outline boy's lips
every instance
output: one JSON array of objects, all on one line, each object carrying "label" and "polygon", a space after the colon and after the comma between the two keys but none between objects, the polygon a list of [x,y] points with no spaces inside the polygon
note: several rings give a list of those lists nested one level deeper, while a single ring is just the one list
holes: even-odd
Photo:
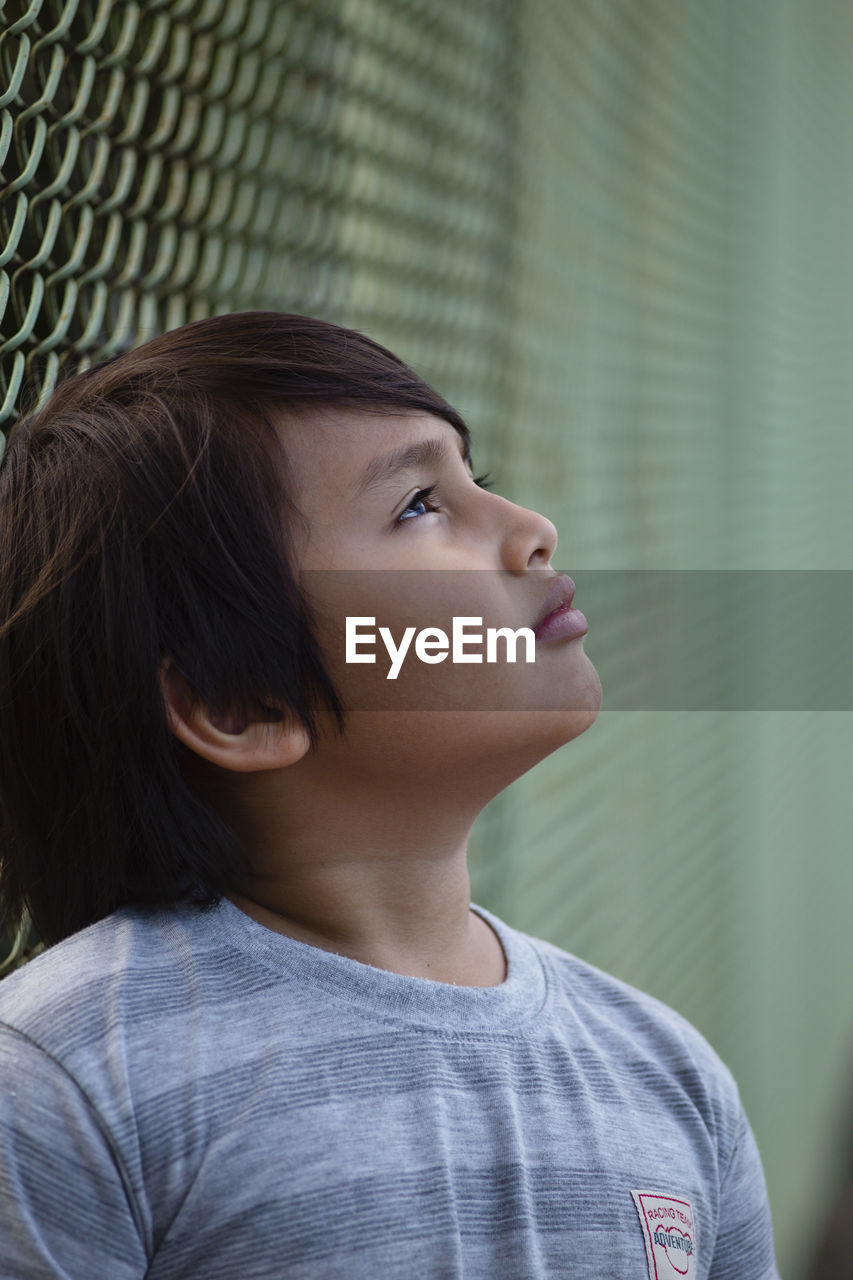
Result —
[{"label": "boy's lips", "polygon": [[537,639],[564,638],[572,638],[585,634],[588,629],[587,620],[579,610],[570,608],[575,591],[575,584],[568,575],[557,575],[552,582],[546,596],[543,608],[534,627],[534,634]]}]

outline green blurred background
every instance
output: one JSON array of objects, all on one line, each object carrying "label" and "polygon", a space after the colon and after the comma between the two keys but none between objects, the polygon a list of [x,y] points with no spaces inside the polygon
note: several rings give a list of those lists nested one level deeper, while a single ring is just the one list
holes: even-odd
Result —
[{"label": "green blurred background", "polygon": [[[48,394],[59,376],[186,321],[221,312],[262,308],[303,311],[363,329],[409,361],[465,414],[475,434],[475,462],[506,496],[547,513],[561,532],[555,563],[565,571],[631,569],[851,569],[851,411],[853,407],[853,7],[845,0],[155,0],[9,0],[0,7],[0,413],[7,429],[24,403]],[[473,848],[474,898],[520,927],[560,944],[673,1004],[705,1033],[735,1072],[764,1157],[783,1276],[803,1279],[846,1160],[844,1140],[853,1103],[853,862],[848,847],[853,809],[851,715],[836,711],[611,711],[606,708],[593,728],[501,794],[479,821]],[[647,613],[635,632],[637,680],[656,639]],[[585,648],[596,659],[595,616]]]}]

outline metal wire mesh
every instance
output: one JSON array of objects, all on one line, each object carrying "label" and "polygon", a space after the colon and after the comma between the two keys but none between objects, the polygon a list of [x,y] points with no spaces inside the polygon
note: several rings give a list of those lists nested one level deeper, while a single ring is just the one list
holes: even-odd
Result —
[{"label": "metal wire mesh", "polygon": [[[226,311],[266,307],[340,316],[356,307],[367,323],[393,315],[398,341],[416,332],[425,364],[445,364],[464,392],[482,395],[506,326],[501,305],[512,226],[511,113],[512,5],[484,2],[458,9],[448,4],[251,0],[150,0],[144,5],[113,0],[8,0],[0,9],[0,162],[4,179],[0,201],[0,424],[14,419],[25,379],[40,403],[64,368],[79,368],[189,320]],[[472,319],[483,335],[471,344]]]}]

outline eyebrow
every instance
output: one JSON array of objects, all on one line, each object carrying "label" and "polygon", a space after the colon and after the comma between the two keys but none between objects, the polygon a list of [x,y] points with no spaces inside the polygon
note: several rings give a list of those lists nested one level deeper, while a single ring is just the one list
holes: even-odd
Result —
[{"label": "eyebrow", "polygon": [[[431,438],[396,450],[386,455],[372,460],[365,469],[355,490],[355,496],[361,496],[383,485],[402,471],[420,467],[437,466],[446,460],[449,446],[445,440]],[[466,465],[471,466],[471,456],[468,443],[457,433],[461,456]]]}]

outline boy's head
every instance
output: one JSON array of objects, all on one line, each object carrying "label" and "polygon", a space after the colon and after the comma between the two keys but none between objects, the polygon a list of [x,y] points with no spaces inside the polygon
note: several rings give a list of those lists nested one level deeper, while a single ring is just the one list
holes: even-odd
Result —
[{"label": "boy's head", "polygon": [[[363,717],[360,729],[341,737],[349,694],[316,619],[324,590],[304,590],[310,569],[548,569],[557,536],[549,522],[479,488],[470,473],[469,433],[459,414],[389,351],[356,332],[303,316],[253,312],[202,319],[62,382],[44,407],[16,423],[0,466],[0,888],[8,925],[14,927],[26,906],[46,941],[58,940],[127,902],[194,900],[203,904],[242,886],[250,870],[246,852],[216,795],[235,774],[310,766],[321,740],[335,769],[354,759],[367,772],[409,759],[421,733],[410,717]],[[430,502],[412,492],[424,467],[438,468],[450,508],[469,511],[461,537],[441,533]],[[577,678],[589,691],[585,713],[566,740],[591,722],[597,709],[595,673],[576,644]],[[423,445],[432,444],[405,472],[388,468],[388,453]],[[528,621],[529,592],[514,625]]]}]

